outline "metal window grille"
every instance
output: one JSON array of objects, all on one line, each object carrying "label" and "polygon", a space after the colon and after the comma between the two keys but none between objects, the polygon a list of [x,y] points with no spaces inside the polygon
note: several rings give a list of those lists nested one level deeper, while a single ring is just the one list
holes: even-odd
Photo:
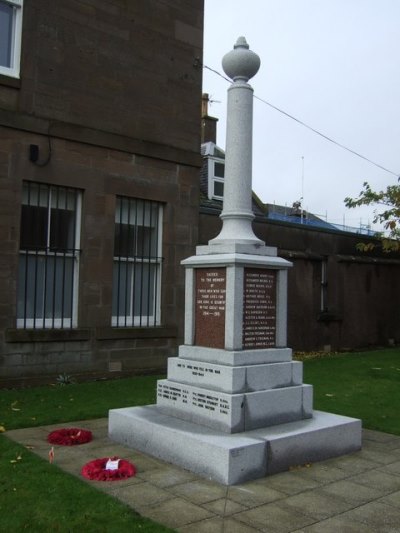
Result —
[{"label": "metal window grille", "polygon": [[81,196],[78,190],[66,187],[52,186],[30,182],[24,182],[21,212],[20,247],[17,305],[17,328],[71,328],[77,326],[77,284],[78,280],[80,208]]},{"label": "metal window grille", "polygon": [[112,326],[121,327],[137,326],[144,327],[160,325],[160,293],[161,277],[162,207],[160,203],[152,201],[122,197],[117,197],[115,221],[112,315]]}]

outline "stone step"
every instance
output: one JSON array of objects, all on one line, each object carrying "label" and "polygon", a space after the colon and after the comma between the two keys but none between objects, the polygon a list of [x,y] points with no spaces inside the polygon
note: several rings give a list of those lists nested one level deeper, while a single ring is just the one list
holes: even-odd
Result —
[{"label": "stone step", "polygon": [[157,388],[157,405],[164,413],[228,433],[236,433],[272,425],[303,419],[312,416],[312,385],[301,385],[255,392],[235,394],[230,394],[179,383],[167,379],[158,381]]},{"label": "stone step", "polygon": [[179,358],[194,360],[199,362],[203,362],[233,366],[255,365],[262,364],[284,362],[288,362],[292,361],[292,349],[288,348],[277,348],[257,349],[232,351],[223,349],[213,348],[191,345],[181,345],[179,348]]},{"label": "stone step", "polygon": [[236,434],[227,434],[166,415],[156,405],[141,407],[134,407],[110,410],[109,419],[109,436],[116,442],[154,456],[226,485],[236,484],[287,470],[291,467],[323,460],[359,450],[361,446],[361,424],[360,420],[314,410],[312,418],[263,429]]},{"label": "stone step", "polygon": [[225,365],[201,362],[180,358],[168,358],[168,380],[209,389],[230,394],[234,394],[279,388],[302,384],[303,372],[301,362],[270,363],[261,365],[237,366],[233,367]]}]

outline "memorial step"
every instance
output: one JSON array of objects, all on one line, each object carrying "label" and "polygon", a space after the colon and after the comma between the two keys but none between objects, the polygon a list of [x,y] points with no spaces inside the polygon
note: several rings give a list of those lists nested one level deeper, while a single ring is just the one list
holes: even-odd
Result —
[{"label": "memorial step", "polygon": [[178,354],[180,358],[203,362],[235,366],[253,365],[283,362],[292,362],[292,349],[287,347],[283,348],[272,348],[244,350],[229,350],[191,345],[180,345]]},{"label": "memorial step", "polygon": [[201,362],[180,358],[168,358],[168,380],[209,389],[230,394],[258,391],[285,387],[302,384],[303,372],[301,362],[268,363],[260,365],[238,366],[233,367],[225,365]]},{"label": "memorial step", "polygon": [[299,465],[323,460],[359,450],[361,446],[361,420],[315,411],[312,418],[269,428],[229,435],[179,419],[166,415],[156,405],[109,410],[109,435],[114,441],[180,466],[207,478],[228,485],[236,484],[284,471]]},{"label": "memorial step", "polygon": [[301,385],[248,393],[230,394],[179,383],[167,379],[158,381],[157,388],[157,404],[164,413],[228,433],[236,433],[254,429],[308,418],[312,416],[313,398],[311,385]]}]

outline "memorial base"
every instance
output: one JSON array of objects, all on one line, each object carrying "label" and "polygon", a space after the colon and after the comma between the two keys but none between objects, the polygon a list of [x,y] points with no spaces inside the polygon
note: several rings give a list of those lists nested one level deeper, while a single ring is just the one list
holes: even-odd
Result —
[{"label": "memorial base", "polygon": [[109,435],[114,441],[174,464],[200,475],[226,485],[232,485],[284,471],[296,466],[323,460],[359,450],[361,446],[361,421],[355,419],[314,410],[312,418],[235,434],[227,434],[174,417],[164,414],[157,405],[109,410]]}]

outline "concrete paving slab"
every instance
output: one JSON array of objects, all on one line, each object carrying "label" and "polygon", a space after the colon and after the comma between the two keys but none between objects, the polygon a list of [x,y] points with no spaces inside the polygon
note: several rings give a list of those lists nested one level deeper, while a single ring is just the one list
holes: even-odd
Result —
[{"label": "concrete paving slab", "polygon": [[350,454],[336,458],[326,461],[326,464],[345,471],[347,476],[354,475],[379,467],[381,464],[375,461],[364,459],[359,456],[358,452],[354,454]]},{"label": "concrete paving slab", "polygon": [[196,504],[202,504],[225,497],[227,493],[227,488],[224,486],[202,480],[197,480],[186,483],[183,483],[170,488],[170,491],[177,496],[185,498]]},{"label": "concrete paving slab", "polygon": [[[61,427],[84,427],[93,431],[93,442],[84,445],[69,447],[55,447],[55,466],[77,477],[90,486],[124,502],[141,514],[184,533],[195,533],[223,531],[231,533],[251,533],[255,531],[282,532],[363,533],[400,532],[400,447],[400,437],[364,430],[363,451],[353,453],[347,456],[293,469],[287,472],[230,487],[202,478],[188,471],[151,457],[142,452],[111,442],[107,436],[107,419],[93,421],[83,421],[6,432],[6,436],[27,447],[32,441],[36,445],[30,450],[47,461],[50,446],[46,439],[50,430]],[[137,465],[138,475],[127,480],[111,483],[84,480],[80,470],[88,460],[117,451]]]},{"label": "concrete paving slab", "polygon": [[331,483],[346,478],[350,475],[343,469],[337,468],[332,465],[327,465],[324,463],[315,463],[309,467],[299,469],[296,473],[304,479],[308,479],[313,480],[322,486],[328,483]]},{"label": "concrete paving slab", "polygon": [[31,439],[36,439],[42,442],[46,442],[46,438],[49,432],[45,427],[40,427],[36,428],[28,428],[12,430],[7,431],[7,435],[16,440],[18,439],[19,442],[24,443]]},{"label": "concrete paving slab", "polygon": [[400,529],[400,510],[392,506],[377,502],[372,502],[365,505],[361,506],[346,513],[342,516],[343,519],[358,523],[360,524],[360,531],[363,531],[364,526],[371,528],[380,533],[397,533]]},{"label": "concrete paving slab", "polygon": [[247,510],[247,507],[243,505],[231,500],[227,498],[220,498],[222,499],[215,500],[211,502],[203,504],[202,507],[222,517],[226,517],[233,514],[238,513],[242,511]]},{"label": "concrete paving slab", "polygon": [[52,447],[54,452],[53,464],[62,467],[67,464],[75,462],[78,465],[82,466],[82,461],[86,462],[91,459],[88,459],[87,450],[82,450],[76,449],[72,455],[70,447],[56,446],[52,446],[48,444],[45,448],[39,448],[36,450],[32,450],[38,455],[47,461],[49,461],[49,452]]},{"label": "concrete paving slab", "polygon": [[249,484],[244,484],[229,488],[227,495],[228,498],[249,508],[255,507],[267,503],[283,498],[285,495],[281,492],[269,487],[267,484],[258,484],[253,483]]},{"label": "concrete paving slab", "polygon": [[86,483],[99,485],[99,482],[95,483],[91,481],[84,478],[81,473],[82,467],[87,461],[85,460],[79,460],[79,456],[75,456],[72,458],[62,460],[56,459],[53,464],[57,467],[64,471],[81,479]]},{"label": "concrete paving slab", "polygon": [[254,533],[260,530],[257,529],[231,519],[212,518],[186,526],[177,529],[181,533],[214,533],[218,532],[241,533]]},{"label": "concrete paving slab", "polygon": [[133,462],[136,455],[135,450],[130,450],[120,445],[108,441],[108,443],[97,447],[95,443],[92,445],[88,446],[88,444],[80,446],[79,447],[86,446],[89,460],[97,458],[106,457],[111,457],[115,456],[129,460]]},{"label": "concrete paving slab", "polygon": [[287,510],[291,509],[317,520],[322,520],[344,512],[355,507],[352,503],[336,497],[321,490],[315,490],[304,492],[287,498],[280,504]]},{"label": "concrete paving slab", "polygon": [[332,518],[322,521],[310,526],[305,527],[298,531],[298,533],[379,533],[379,531],[375,528],[370,527],[365,524],[361,525],[358,521],[352,521],[348,518],[343,518],[340,516],[338,517]]},{"label": "concrete paving slab", "polygon": [[292,510],[284,508],[277,503],[271,503],[235,515],[235,519],[245,524],[258,530],[276,533],[297,531],[301,528],[315,522],[313,518],[305,515],[300,512],[292,512]]},{"label": "concrete paving slab", "polygon": [[[125,488],[131,485],[137,485],[142,484],[145,482],[136,476],[134,476],[127,479],[121,480],[117,482],[104,482],[85,480],[92,486],[96,489],[111,495],[112,496],[118,498],[117,491]],[[83,478],[81,475],[79,477]]]},{"label": "concrete paving slab", "polygon": [[142,472],[139,474],[142,479],[151,483],[159,487],[164,488],[173,486],[192,481],[197,479],[196,475],[188,471],[171,466],[168,465],[164,468],[158,468],[147,471]]},{"label": "concrete paving slab", "polygon": [[392,493],[391,494],[381,498],[377,501],[380,503],[391,505],[400,509],[400,491]]},{"label": "concrete paving slab", "polygon": [[396,475],[389,474],[378,469],[374,469],[359,475],[352,477],[352,482],[369,487],[374,487],[379,491],[381,496],[400,490],[400,476]]},{"label": "concrete paving slab", "polygon": [[395,474],[400,475],[400,461],[395,461],[397,462],[393,462],[381,468],[380,467],[380,471],[383,471],[391,474]]},{"label": "concrete paving slab", "polygon": [[363,439],[368,440],[374,441],[379,443],[392,444],[396,445],[397,443],[400,447],[400,437],[392,434],[371,430],[363,428],[362,432],[363,436]]},{"label": "concrete paving slab", "polygon": [[372,447],[364,446],[358,455],[359,458],[369,460],[367,461],[372,461],[378,464],[387,464],[395,462],[400,460],[400,450],[396,454],[396,450],[390,450],[392,451],[385,450],[383,454],[381,448],[377,449]]},{"label": "concrete paving slab", "polygon": [[[139,508],[143,509],[143,507],[159,505],[161,503],[170,500],[174,497],[171,493],[144,481],[140,483],[126,486],[117,486],[113,492],[113,496],[134,508]],[[112,483],[116,486],[116,481]]]},{"label": "concrete paving slab", "polygon": [[190,502],[182,498],[172,498],[155,506],[149,507],[139,507],[138,510],[142,515],[152,519],[168,527],[177,528],[193,523],[197,523],[208,518],[211,518],[215,515],[205,509]]},{"label": "concrete paving slab", "polygon": [[252,483],[259,485],[267,486],[285,494],[286,495],[292,495],[311,489],[319,487],[321,484],[310,478],[299,477],[299,471],[296,470],[292,472],[286,472],[258,480]]},{"label": "concrete paving slab", "polygon": [[342,480],[326,485],[321,492],[325,494],[331,495],[340,499],[343,499],[350,503],[355,507],[372,501],[380,497],[380,491],[372,486],[369,487],[356,484],[348,480]]}]

